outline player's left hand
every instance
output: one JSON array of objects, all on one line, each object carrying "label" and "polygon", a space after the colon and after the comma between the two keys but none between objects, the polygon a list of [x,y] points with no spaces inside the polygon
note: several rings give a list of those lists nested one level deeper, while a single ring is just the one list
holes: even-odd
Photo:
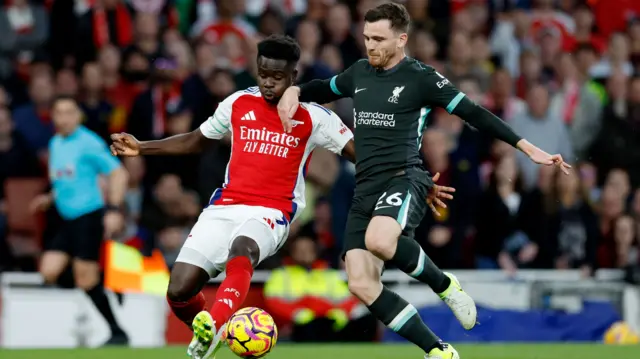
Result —
[{"label": "player's left hand", "polygon": [[563,173],[568,174],[571,166],[565,162],[560,154],[556,154],[552,155],[536,147],[531,153],[529,157],[532,161],[538,164],[558,167]]},{"label": "player's left hand", "polygon": [[124,227],[124,222],[125,222],[123,214],[119,212],[115,211],[108,211],[104,216],[103,220],[104,226],[104,235],[106,239],[111,239],[120,232],[121,232]]},{"label": "player's left hand", "polygon": [[428,204],[432,211],[436,216],[440,215],[437,208],[446,208],[447,206],[443,201],[443,199],[453,199],[453,195],[451,193],[455,193],[455,188],[444,186],[440,186],[435,184],[438,180],[440,176],[439,172],[433,176],[432,180],[434,183],[433,187],[430,189],[426,199],[427,204]]},{"label": "player's left hand", "polygon": [[299,99],[300,91],[298,87],[293,86],[286,89],[279,102],[277,106],[278,113],[282,123],[285,132],[290,133],[293,127],[291,120],[297,111],[299,106]]}]

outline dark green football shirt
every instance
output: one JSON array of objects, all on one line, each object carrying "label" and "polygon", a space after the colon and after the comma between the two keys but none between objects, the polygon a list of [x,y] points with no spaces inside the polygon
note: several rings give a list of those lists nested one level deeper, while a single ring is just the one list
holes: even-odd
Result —
[{"label": "dark green football shirt", "polygon": [[354,98],[354,131],[356,151],[356,194],[368,194],[383,190],[390,179],[403,173],[416,174],[416,179],[431,185],[430,177],[424,169],[420,154],[421,142],[427,119],[433,108],[440,107],[451,113],[465,95],[454,87],[450,82],[431,67],[411,58],[406,57],[396,66],[388,70],[375,70],[366,59],[358,61],[342,73],[335,76],[330,80],[330,88],[336,95]]}]

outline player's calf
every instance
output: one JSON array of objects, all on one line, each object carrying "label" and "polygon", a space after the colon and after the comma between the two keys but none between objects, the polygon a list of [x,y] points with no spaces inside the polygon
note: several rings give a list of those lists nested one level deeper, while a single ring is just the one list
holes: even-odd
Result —
[{"label": "player's calf", "polygon": [[417,242],[409,238],[401,237],[398,241],[396,252],[391,260],[399,269],[420,281],[430,286],[451,309],[458,320],[465,329],[470,329],[474,327],[476,323],[477,311],[473,299],[464,291],[455,277],[440,270],[419,245]]},{"label": "player's calf", "polygon": [[244,301],[249,289],[254,266],[258,264],[260,256],[259,245],[252,239],[245,236],[238,236],[233,241],[229,250],[229,255],[225,270],[226,276],[217,290],[213,305],[209,312],[203,311],[197,314],[192,323],[192,327],[194,335],[187,352],[196,359],[215,358],[216,353],[222,345],[222,335],[225,331],[227,321],[240,307]]},{"label": "player's calf", "polygon": [[216,297],[211,310],[211,314],[214,321],[219,326],[227,321],[236,310],[240,307],[247,295],[253,273],[253,267],[258,264],[260,256],[260,250],[258,244],[251,238],[244,236],[239,236],[233,240],[229,252],[229,258],[225,268],[226,276],[216,293]]},{"label": "player's calf", "polygon": [[392,330],[420,347],[428,354],[432,349],[441,347],[440,340],[424,323],[418,314],[416,308],[394,293],[383,286],[380,280],[383,262],[367,251],[358,249],[354,249],[347,252],[345,260],[350,291],[359,298],[368,307],[372,314]]},{"label": "player's calf", "polygon": [[171,272],[169,285],[167,291],[167,301],[174,314],[191,329],[192,322],[196,315],[205,308],[205,298],[201,290],[209,279],[208,273],[203,269],[194,265],[182,262],[176,262]]}]

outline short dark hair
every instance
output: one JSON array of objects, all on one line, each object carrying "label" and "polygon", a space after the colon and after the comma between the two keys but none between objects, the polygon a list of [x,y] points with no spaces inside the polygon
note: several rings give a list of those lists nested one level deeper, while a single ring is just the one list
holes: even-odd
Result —
[{"label": "short dark hair", "polygon": [[258,58],[262,56],[266,58],[280,60],[284,60],[288,63],[296,63],[300,58],[300,48],[297,42],[292,37],[281,35],[272,35],[258,43]]},{"label": "short dark hair", "polygon": [[410,16],[404,5],[389,2],[389,3],[382,4],[366,12],[364,20],[371,23],[383,20],[390,20],[392,30],[408,33],[410,24]]}]

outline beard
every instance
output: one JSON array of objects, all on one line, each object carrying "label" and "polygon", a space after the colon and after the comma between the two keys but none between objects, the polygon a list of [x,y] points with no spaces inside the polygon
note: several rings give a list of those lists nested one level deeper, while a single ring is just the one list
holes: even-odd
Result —
[{"label": "beard", "polygon": [[384,68],[389,61],[390,56],[389,56],[388,52],[387,52],[383,50],[381,51],[374,52],[370,52],[366,55],[368,55],[368,60],[371,66],[375,68],[380,69]]}]

